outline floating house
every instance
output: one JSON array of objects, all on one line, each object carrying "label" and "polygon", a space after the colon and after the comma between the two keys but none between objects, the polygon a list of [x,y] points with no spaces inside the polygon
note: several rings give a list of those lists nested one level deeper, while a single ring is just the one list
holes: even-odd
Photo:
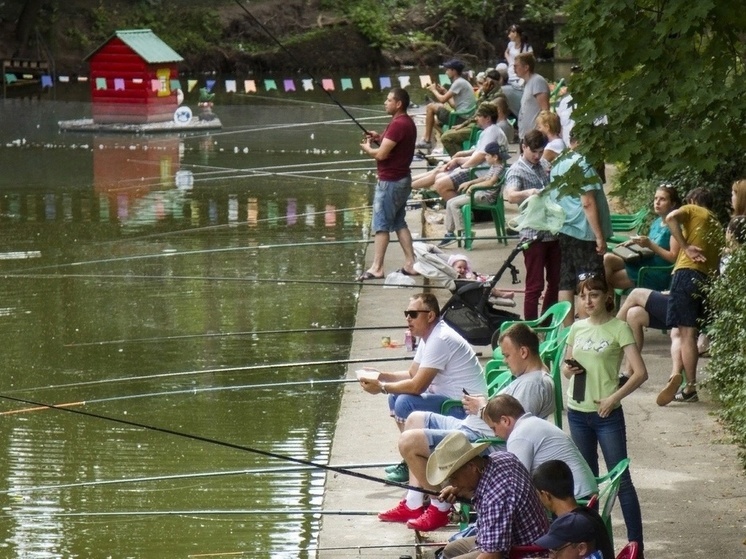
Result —
[{"label": "floating house", "polygon": [[180,89],[178,78],[178,63],[184,59],[149,29],[116,31],[113,36],[86,57],[89,62],[93,120],[97,124],[118,123],[135,124],[172,121],[178,105],[175,89]]}]

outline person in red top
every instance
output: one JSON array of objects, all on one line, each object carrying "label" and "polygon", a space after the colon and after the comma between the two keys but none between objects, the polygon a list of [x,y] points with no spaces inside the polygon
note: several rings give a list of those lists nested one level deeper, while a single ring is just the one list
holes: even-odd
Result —
[{"label": "person in red top", "polygon": [[361,146],[362,150],[376,160],[378,177],[373,204],[374,258],[371,267],[359,277],[358,281],[384,278],[384,259],[391,231],[395,231],[405,257],[405,264],[399,271],[407,275],[416,275],[413,265],[415,260],[411,235],[405,220],[406,202],[411,191],[411,176],[410,167],[413,157],[417,133],[416,126],[407,111],[410,102],[408,93],[403,88],[393,88],[389,93],[384,103],[385,112],[393,117],[383,134],[368,132]]}]

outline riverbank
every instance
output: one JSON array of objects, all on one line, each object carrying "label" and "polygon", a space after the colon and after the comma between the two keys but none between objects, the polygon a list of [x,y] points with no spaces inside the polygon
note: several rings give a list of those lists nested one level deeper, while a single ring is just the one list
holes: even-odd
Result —
[{"label": "riverbank", "polygon": [[[695,404],[673,403],[663,409],[655,404],[655,397],[670,373],[669,338],[660,331],[648,330],[643,355],[651,378],[624,401],[632,476],[640,498],[645,530],[646,558],[671,559],[687,556],[734,558],[743,556],[746,549],[746,479],[739,463],[737,450],[713,415],[716,407],[706,389],[700,391],[700,402]],[[324,516],[319,542],[318,558],[418,556],[414,533],[403,525],[379,522],[374,513],[393,507],[403,494],[402,490],[347,476],[327,477],[324,510],[352,509],[368,513],[360,516]],[[388,415],[385,397],[365,394],[356,383],[345,387],[330,459],[331,463],[398,461],[396,429]],[[399,317],[413,289],[382,289],[380,285],[365,283],[360,291],[356,325],[380,324],[383,316]],[[469,256],[475,269],[483,273],[494,273],[512,249],[483,238],[493,235],[492,223],[476,224],[477,239]],[[389,332],[357,331],[353,338],[351,357],[407,356],[404,348],[382,348],[380,337],[389,334],[392,340],[402,344],[405,322],[402,316],[402,328]],[[421,210],[409,212],[408,220],[414,233],[434,235],[442,233],[442,227],[422,218]],[[616,550],[621,549],[626,539],[620,508],[617,504],[612,515]],[[387,253],[387,272],[398,268],[403,260],[399,246],[392,242]],[[457,530],[451,526],[427,536],[429,541],[442,541]],[[441,304],[447,301],[449,292],[437,290]],[[499,285],[510,290],[509,278],[502,278]],[[384,476],[381,468],[365,472],[375,476]],[[485,362],[489,354],[488,348],[478,348]],[[404,370],[409,364],[403,361],[392,365]],[[522,294],[516,293],[518,309],[522,307]],[[447,253],[465,252],[449,246]]]}]

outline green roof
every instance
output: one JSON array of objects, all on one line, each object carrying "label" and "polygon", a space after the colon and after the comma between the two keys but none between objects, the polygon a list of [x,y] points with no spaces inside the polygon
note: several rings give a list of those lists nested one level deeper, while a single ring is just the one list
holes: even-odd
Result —
[{"label": "green roof", "polygon": [[113,38],[116,37],[120,39],[148,63],[157,63],[180,62],[184,59],[149,29],[140,29],[138,30],[118,30],[101,45],[85,58],[85,61],[89,59]]}]

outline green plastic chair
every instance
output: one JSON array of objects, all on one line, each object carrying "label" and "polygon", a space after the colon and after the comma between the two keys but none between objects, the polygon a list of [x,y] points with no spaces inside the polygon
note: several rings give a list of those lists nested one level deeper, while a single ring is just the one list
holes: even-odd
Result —
[{"label": "green plastic chair", "polygon": [[498,342],[499,336],[515,323],[523,323],[530,327],[541,337],[546,341],[548,337],[551,338],[560,330],[565,319],[569,313],[572,305],[569,301],[559,301],[551,306],[546,312],[534,320],[506,321],[501,324],[499,331],[494,334],[492,339],[493,355],[493,359],[500,359],[502,362],[502,354],[499,348]]},{"label": "green plastic chair", "polygon": [[456,125],[458,123],[458,119],[468,120],[470,118],[475,114],[477,108],[476,104],[470,108],[464,111],[459,112],[457,111],[451,111],[448,117],[448,121],[442,125],[442,132],[444,132]]},{"label": "green plastic chair", "polygon": [[563,425],[563,417],[564,401],[562,387],[562,383],[561,366],[564,358],[566,342],[570,332],[570,327],[561,328],[552,341],[551,346],[547,349],[546,354],[543,359],[549,366],[554,385],[554,399],[555,403],[554,420],[556,426],[562,429]]},{"label": "green plastic chair", "polygon": [[[661,271],[667,271],[669,275],[669,285],[673,270],[674,265],[668,265],[664,266],[644,266],[639,269],[635,283],[636,287],[642,287],[651,288],[650,281],[648,278],[649,274]],[[621,305],[621,301],[622,297],[629,294],[632,288],[620,289],[614,289],[615,297],[615,305],[618,310]]]},{"label": "green plastic chair", "polygon": [[[461,211],[464,223],[463,237],[464,239],[464,247],[468,250],[472,250],[473,241],[472,220],[472,214],[473,210],[485,210],[490,212],[494,225],[498,242],[507,245],[504,202],[502,195],[502,190],[508,166],[506,165],[498,182],[495,186],[487,187],[476,187],[471,190],[470,195],[470,203],[463,206]],[[489,204],[475,202],[475,193],[484,190],[492,190],[497,189],[498,193],[494,202]]]},{"label": "green plastic chair", "polygon": [[549,98],[549,104],[552,111],[556,109],[560,99],[559,93],[561,89],[565,84],[565,78],[561,78],[556,84],[554,88],[551,92]]},{"label": "green plastic chair", "polygon": [[645,222],[650,212],[649,207],[645,207],[633,214],[610,214],[613,235],[606,240],[610,244],[609,251],[615,245],[629,240],[629,235],[623,235],[620,233],[631,232],[638,234],[640,229]]}]

